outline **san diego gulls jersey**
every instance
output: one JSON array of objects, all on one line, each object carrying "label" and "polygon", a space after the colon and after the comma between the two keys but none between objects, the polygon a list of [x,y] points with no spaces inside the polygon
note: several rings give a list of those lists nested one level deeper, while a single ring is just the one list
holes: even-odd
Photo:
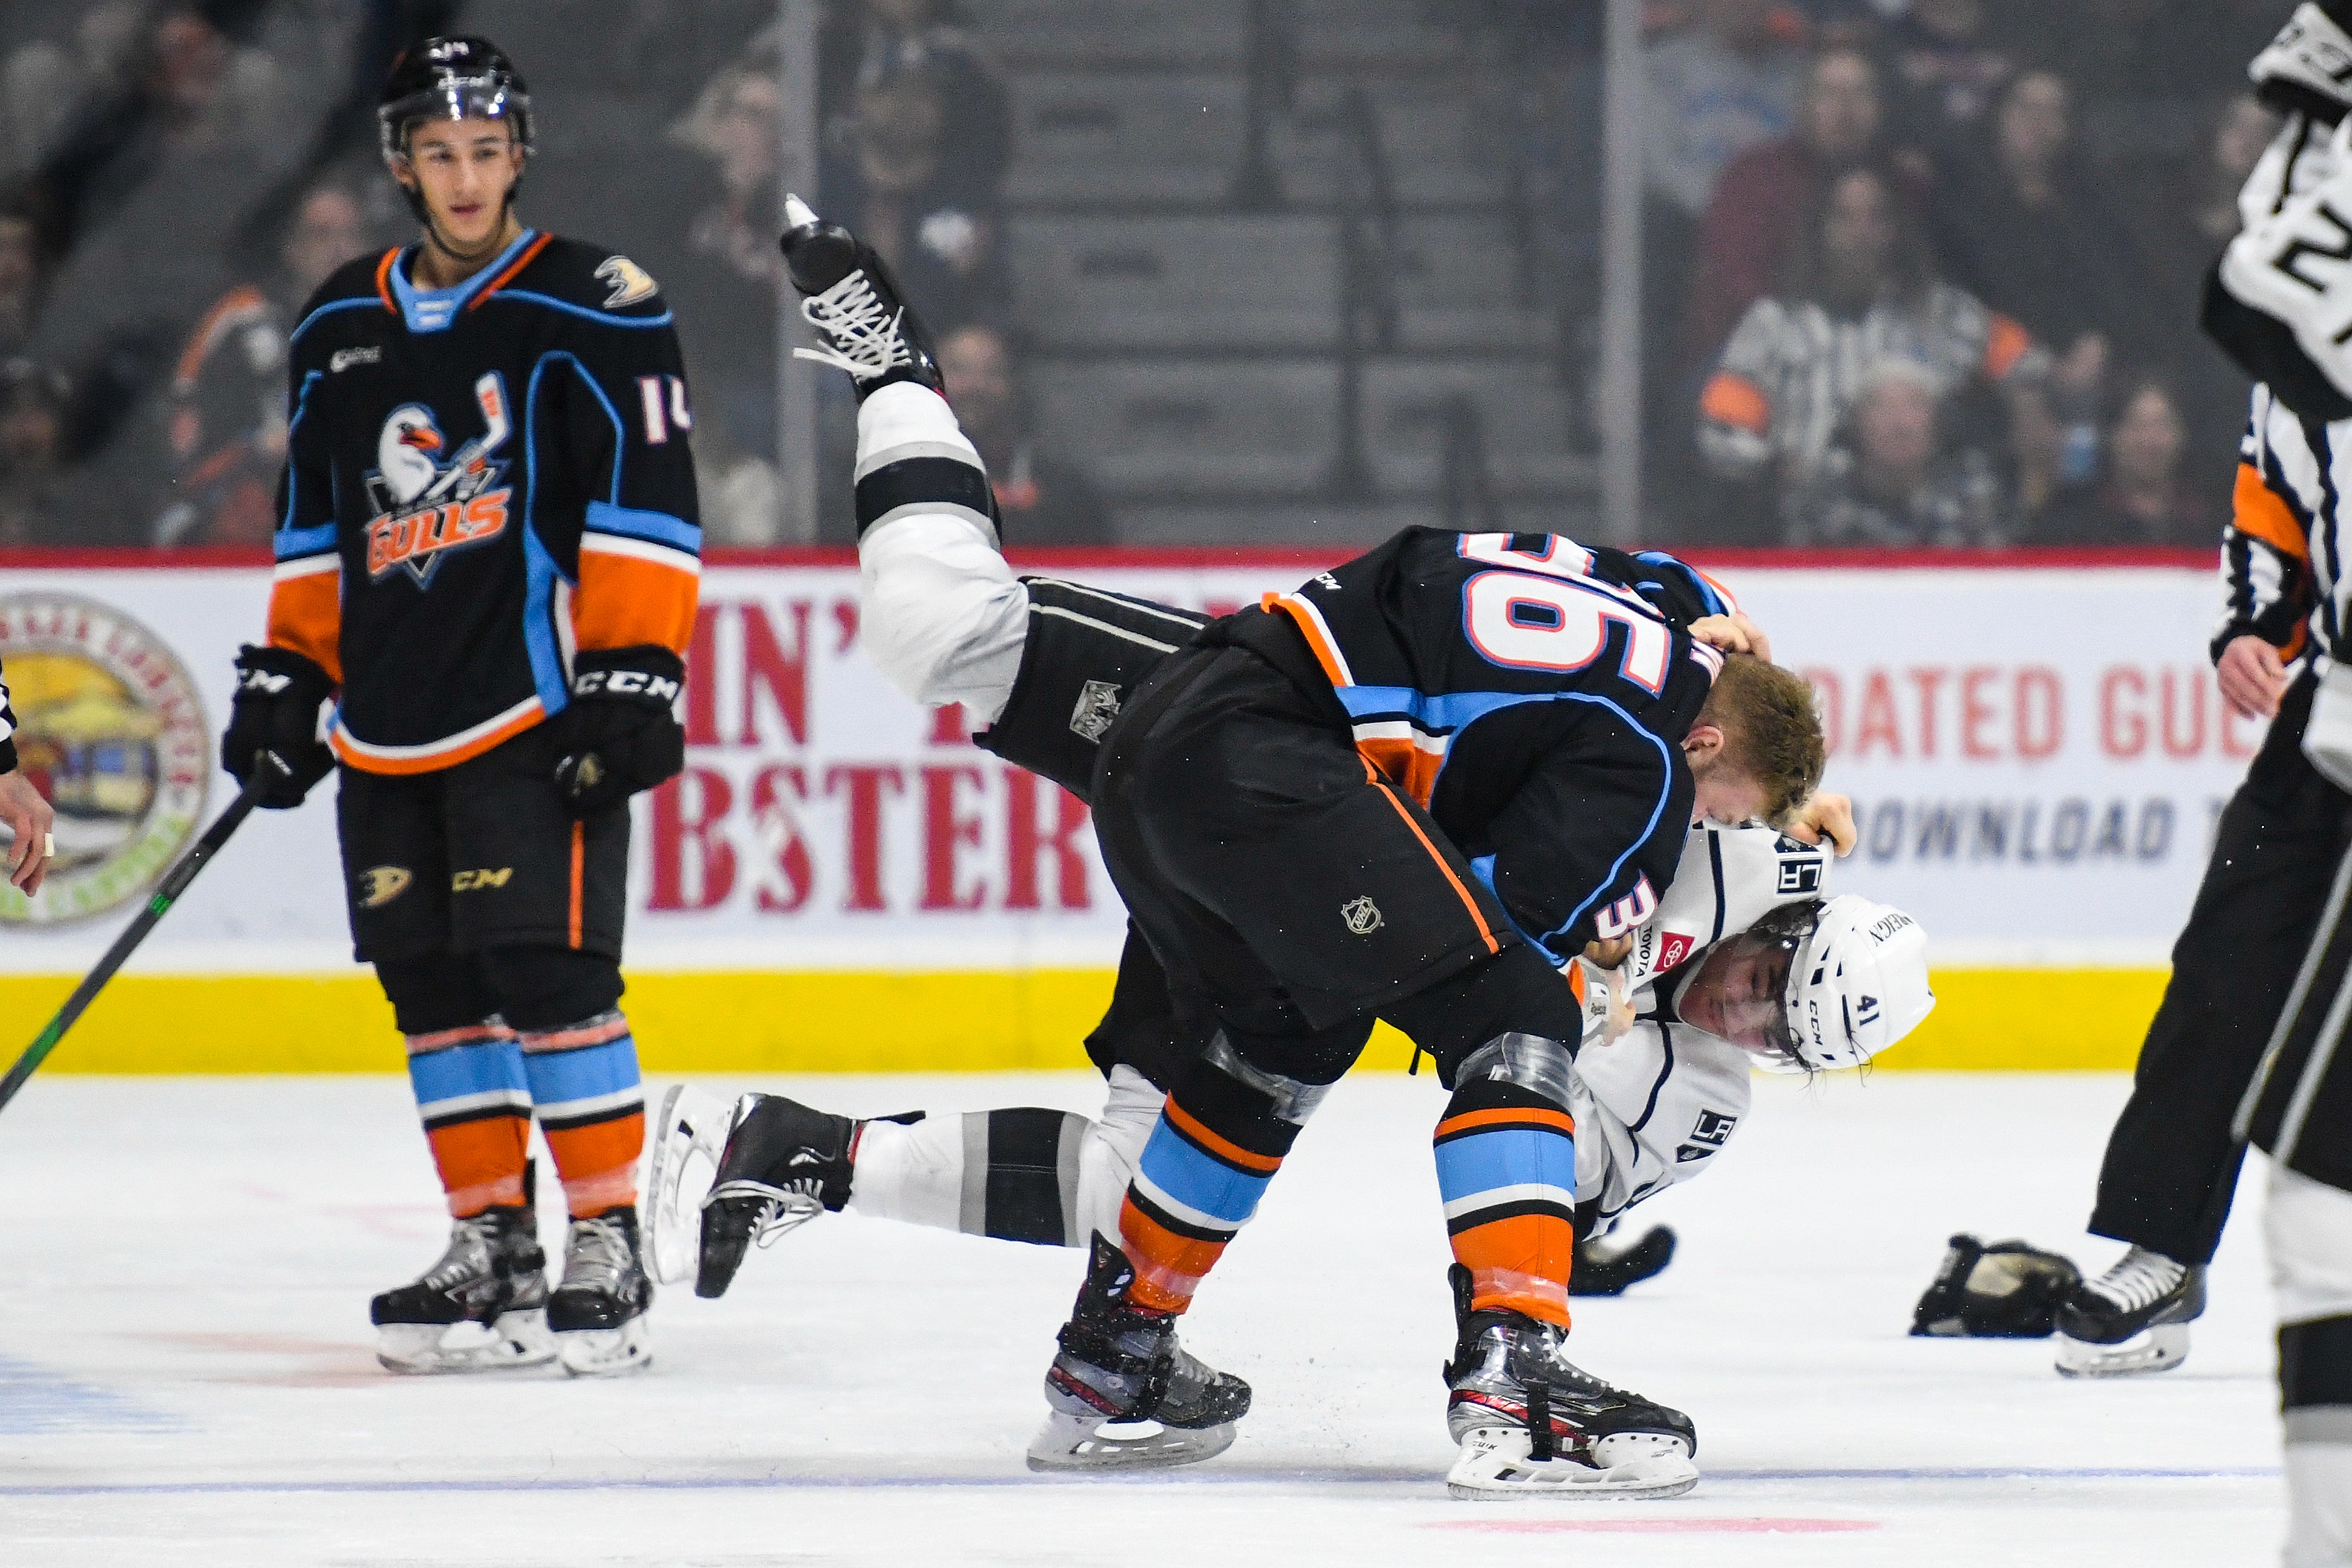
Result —
[{"label": "san diego gulls jersey", "polygon": [[1594,938],[1626,935],[1652,917],[1680,858],[1696,789],[1680,747],[1722,667],[1722,655],[1688,636],[1691,622],[1729,609],[1728,598],[1694,569],[1666,555],[1588,548],[1556,534],[1464,533],[1419,526],[1289,592],[1212,628],[1212,635],[1253,648],[1307,686],[1327,685],[1339,700],[1366,763],[1423,805],[1497,896],[1521,936],[1559,964]]},{"label": "san diego gulls jersey", "polygon": [[1577,1127],[1578,1205],[1604,1225],[1633,1205],[1703,1172],[1749,1113],[1752,1060],[1743,1049],[1679,1021],[1667,1001],[1715,942],[1745,930],[1773,908],[1827,895],[1833,850],[1792,840],[1769,828],[1705,826],[1689,830],[1678,871],[1655,916],[1637,931],[1622,978],[1636,986],[1634,1027],[1612,1043],[1602,1044],[1592,1030],[1579,1053],[1570,1108]]},{"label": "san diego gulls jersey", "polygon": [[656,644],[683,655],[693,629],[701,540],[688,437],[692,417],[673,320],[652,279],[628,259],[598,247],[528,230],[505,253],[456,289],[426,291],[411,281],[415,247],[352,262],[333,275],[307,306],[291,339],[288,466],[281,485],[268,641],[316,661],[341,689],[329,743],[344,764],[378,774],[434,772],[482,753],[566,707],[574,653]]}]

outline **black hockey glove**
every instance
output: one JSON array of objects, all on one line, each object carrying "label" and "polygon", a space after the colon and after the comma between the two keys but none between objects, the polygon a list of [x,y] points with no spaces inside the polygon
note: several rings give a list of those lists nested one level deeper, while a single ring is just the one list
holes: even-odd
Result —
[{"label": "black hockey glove", "polygon": [[1986,1245],[1970,1234],[1954,1235],[1937,1277],[1915,1308],[1912,1336],[2042,1338],[2054,1331],[2056,1307],[2080,1279],[2079,1270],[2064,1257],[2038,1249],[2019,1239]]},{"label": "black hockey glove", "polygon": [[222,765],[243,785],[249,783],[259,753],[268,752],[282,773],[278,782],[267,786],[257,803],[265,809],[288,809],[300,805],[310,788],[334,768],[334,755],[318,738],[320,709],[334,689],[331,679],[312,660],[290,650],[246,645],[236,661],[237,680],[230,721],[222,739]]},{"label": "black hockey glove", "polygon": [[562,755],[555,769],[556,786],[574,817],[585,818],[623,805],[631,796],[676,776],[684,767],[684,732],[672,709],[682,689],[685,671],[681,659],[667,648],[648,645],[581,654],[577,657]]}]

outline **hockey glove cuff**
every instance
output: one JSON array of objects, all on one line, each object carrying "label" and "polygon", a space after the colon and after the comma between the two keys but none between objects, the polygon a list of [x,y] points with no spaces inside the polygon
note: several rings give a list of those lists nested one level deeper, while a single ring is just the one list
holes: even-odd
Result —
[{"label": "hockey glove cuff", "polygon": [[1986,1244],[1971,1234],[1953,1235],[1936,1279],[1916,1306],[1910,1333],[1914,1336],[2042,1338],[2054,1331],[2056,1307],[2081,1279],[2071,1260],[2015,1239]]},{"label": "hockey glove cuff", "polygon": [[585,818],[624,805],[629,797],[679,774],[684,765],[684,732],[673,711],[686,676],[682,660],[668,648],[650,645],[583,653],[577,657],[563,753],[555,769],[556,786],[574,817]]},{"label": "hockey glove cuff", "polygon": [[222,739],[222,764],[242,785],[249,783],[258,754],[268,753],[282,770],[282,777],[267,788],[257,803],[265,809],[286,809],[300,805],[309,790],[334,768],[334,755],[317,737],[320,707],[333,692],[333,681],[315,662],[291,650],[248,645],[242,647],[236,665],[237,679],[230,721]]}]

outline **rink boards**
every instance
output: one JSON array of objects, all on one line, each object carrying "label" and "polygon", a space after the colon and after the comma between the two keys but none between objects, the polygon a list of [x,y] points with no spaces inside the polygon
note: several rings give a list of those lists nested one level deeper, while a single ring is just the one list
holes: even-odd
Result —
[{"label": "rink boards", "polygon": [[[627,1003],[655,1070],[974,1070],[1072,1067],[1107,994],[1124,922],[1078,802],[973,748],[955,715],[927,715],[888,689],[858,654],[855,567],[845,553],[720,558],[707,572],[686,701],[688,775],[636,805]],[[1911,910],[1934,939],[1939,1011],[1885,1067],[2010,1068],[2127,1067],[2161,991],[2166,952],[2193,894],[2214,817],[2261,737],[2224,711],[2203,657],[2217,595],[2209,562],[2147,555],[2033,562],[1873,557],[1822,563],[1755,555],[1711,566],[1820,690],[1833,753],[1828,783],[1856,799],[1864,844],[1832,883]],[[80,858],[35,907],[0,898],[0,1009],[32,1030],[130,917],[143,889],[233,787],[212,763],[235,648],[260,627],[268,574],[259,563],[227,556],[192,566],[52,565],[0,578],[0,647],[29,738],[48,733],[63,849]],[[52,1071],[389,1071],[402,1060],[386,1007],[348,957],[329,788],[297,812],[258,816],[231,844],[58,1052]],[[1329,563],[1322,555],[1231,553],[1037,557],[1024,566],[1214,613],[1244,605]],[[1370,1062],[1401,1068],[1406,1047],[1385,1031]]]}]

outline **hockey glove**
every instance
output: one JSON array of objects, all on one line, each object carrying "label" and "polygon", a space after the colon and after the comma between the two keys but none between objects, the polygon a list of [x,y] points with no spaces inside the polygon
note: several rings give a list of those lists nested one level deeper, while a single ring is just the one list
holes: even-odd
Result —
[{"label": "hockey glove", "polygon": [[2352,105],[2352,91],[2348,91],[2343,68],[2352,54],[2352,5],[2344,0],[2306,0],[2297,6],[2281,32],[2251,63],[2248,73],[2263,104],[2281,115],[2307,114],[2322,124],[2334,128]]},{"label": "hockey glove", "polygon": [[266,752],[282,772],[278,783],[268,785],[257,803],[265,809],[288,809],[300,805],[309,790],[334,768],[334,755],[318,738],[320,705],[332,694],[333,680],[311,659],[287,649],[246,645],[236,661],[237,680],[230,721],[222,739],[222,765],[243,785],[249,783],[258,756]]},{"label": "hockey glove", "polygon": [[672,709],[682,690],[685,670],[679,657],[667,648],[649,645],[578,655],[563,753],[555,769],[555,783],[572,816],[583,819],[624,805],[629,797],[678,774],[684,766],[684,732]]},{"label": "hockey glove", "polygon": [[1970,1234],[1954,1235],[1937,1277],[1915,1308],[1912,1336],[2044,1338],[2054,1331],[2056,1306],[2081,1279],[2075,1266],[2060,1255],[2037,1249],[2019,1239],[1986,1245]]}]

